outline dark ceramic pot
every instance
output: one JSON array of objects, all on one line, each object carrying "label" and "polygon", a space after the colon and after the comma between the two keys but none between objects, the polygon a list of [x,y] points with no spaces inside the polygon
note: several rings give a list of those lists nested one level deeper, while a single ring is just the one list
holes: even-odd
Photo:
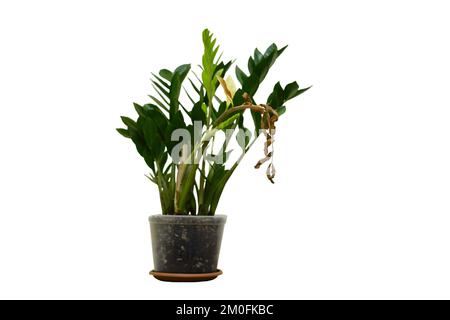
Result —
[{"label": "dark ceramic pot", "polygon": [[183,274],[211,274],[218,271],[217,267],[221,244],[224,226],[226,221],[226,216],[222,215],[210,216],[157,215],[149,216],[153,252],[154,268],[154,273]]}]

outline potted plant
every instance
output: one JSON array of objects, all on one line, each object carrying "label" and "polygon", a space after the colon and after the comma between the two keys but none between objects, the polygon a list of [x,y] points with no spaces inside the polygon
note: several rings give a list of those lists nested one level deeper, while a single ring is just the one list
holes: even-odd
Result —
[{"label": "potted plant", "polygon": [[[296,81],[283,86],[278,81],[264,103],[257,103],[254,98],[259,87],[271,67],[286,47],[280,49],[273,43],[263,53],[256,49],[248,61],[248,74],[236,66],[235,71],[239,87],[227,73],[234,61],[222,61],[219,46],[207,28],[202,34],[204,49],[202,60],[198,73],[192,72],[190,64],[184,64],[171,71],[164,69],[153,75],[152,84],[156,94],[149,96],[152,102],[144,105],[134,104],[138,120],[122,117],[125,128],[116,129],[120,134],[132,141],[150,169],[147,178],[158,187],[162,214],[149,216],[155,269],[150,273],[160,280],[177,281],[196,281],[213,279],[222,272],[216,268],[226,216],[215,214],[225,185],[244,156],[260,135],[264,136],[264,157],[256,163],[256,168],[265,165],[267,178],[274,183],[275,169],[272,161],[274,138],[277,119],[286,112],[285,103],[310,88],[300,89]],[[240,151],[234,158],[229,148],[231,144],[238,144]]]}]

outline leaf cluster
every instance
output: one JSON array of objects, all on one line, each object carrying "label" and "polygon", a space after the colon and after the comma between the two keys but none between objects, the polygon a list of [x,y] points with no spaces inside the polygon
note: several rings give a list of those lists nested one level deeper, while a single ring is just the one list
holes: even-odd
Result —
[{"label": "leaf cluster", "polygon": [[[149,168],[151,172],[146,176],[159,187],[162,214],[214,215],[226,184],[243,157],[261,133],[261,120],[267,109],[280,116],[286,112],[285,103],[306,91],[309,87],[301,89],[295,81],[283,87],[278,81],[274,86],[265,103],[259,106],[253,98],[270,69],[286,47],[280,49],[273,43],[263,53],[256,49],[248,61],[248,72],[246,73],[236,66],[235,75],[241,86],[236,89],[231,77],[224,79],[234,61],[223,62],[217,41],[209,30],[205,29],[202,34],[204,50],[202,58],[200,77],[191,70],[191,64],[183,64],[173,70],[162,69],[156,74],[152,74],[151,82],[155,93],[149,96],[151,102],[141,105],[135,103],[134,107],[137,114],[137,120],[126,117],[121,117],[124,127],[116,130],[123,136],[131,140]],[[229,162],[231,152],[229,148],[233,135],[242,152],[237,160]],[[177,129],[182,129],[189,133],[188,139],[174,140],[174,134]],[[250,115],[253,122],[253,131],[245,127],[244,119]],[[216,143],[217,132],[227,132],[224,142]],[[220,94],[219,87],[223,89],[227,99],[219,98]],[[196,135],[196,124],[199,124],[200,133]],[[182,102],[182,94],[188,102]]]}]

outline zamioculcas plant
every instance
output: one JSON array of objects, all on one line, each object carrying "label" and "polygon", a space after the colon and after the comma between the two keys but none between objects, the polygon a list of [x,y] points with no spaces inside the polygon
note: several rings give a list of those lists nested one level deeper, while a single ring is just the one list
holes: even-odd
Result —
[{"label": "zamioculcas plant", "polygon": [[[120,134],[132,141],[150,169],[147,178],[158,186],[162,215],[150,216],[155,267],[151,274],[162,280],[201,280],[214,278],[218,275],[217,262],[223,228],[226,217],[215,215],[224,187],[244,156],[261,134],[264,138],[264,157],[256,163],[255,169],[265,165],[267,178],[274,183],[275,169],[272,158],[276,122],[286,111],[286,102],[306,91],[309,87],[300,89],[296,81],[283,86],[278,81],[265,101],[255,101],[255,95],[273,64],[287,47],[279,48],[273,43],[263,52],[256,49],[248,61],[248,73],[236,66],[235,73],[240,86],[236,84],[228,73],[234,61],[223,61],[219,47],[209,30],[205,29],[202,34],[204,50],[200,66],[197,71],[193,71],[190,64],[183,64],[173,70],[163,69],[151,78],[154,94],[149,95],[151,102],[143,105],[134,104],[138,120],[122,117],[125,128],[117,129]],[[232,144],[238,145],[239,152],[231,151]]]}]

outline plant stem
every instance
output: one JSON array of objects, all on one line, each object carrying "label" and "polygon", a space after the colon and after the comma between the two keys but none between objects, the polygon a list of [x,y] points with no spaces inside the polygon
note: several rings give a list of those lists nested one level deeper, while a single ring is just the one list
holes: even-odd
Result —
[{"label": "plant stem", "polygon": [[163,213],[163,214],[167,214],[167,205],[168,203],[166,197],[167,196],[166,189],[164,186],[165,185],[164,180],[161,173],[159,162],[156,162],[157,166],[156,179],[157,177],[157,183],[160,195],[161,205]]},{"label": "plant stem", "polygon": [[199,213],[203,208],[204,199],[205,181],[205,160],[203,157],[202,161],[202,165],[200,171],[200,177],[198,195],[198,199]]},{"label": "plant stem", "polygon": [[261,106],[252,104],[246,104],[242,105],[230,108],[219,116],[216,120],[213,125],[213,127],[215,127],[227,119],[232,115],[237,112],[242,111],[246,109],[250,109],[257,112],[262,113],[265,111],[265,108]]},{"label": "plant stem", "polygon": [[179,214],[185,211],[185,206],[187,197],[195,182],[195,177],[196,171],[199,166],[198,164],[203,154],[209,143],[209,140],[204,140],[195,146],[192,151],[190,155],[180,163],[177,178],[177,183],[175,198],[175,212]]}]

